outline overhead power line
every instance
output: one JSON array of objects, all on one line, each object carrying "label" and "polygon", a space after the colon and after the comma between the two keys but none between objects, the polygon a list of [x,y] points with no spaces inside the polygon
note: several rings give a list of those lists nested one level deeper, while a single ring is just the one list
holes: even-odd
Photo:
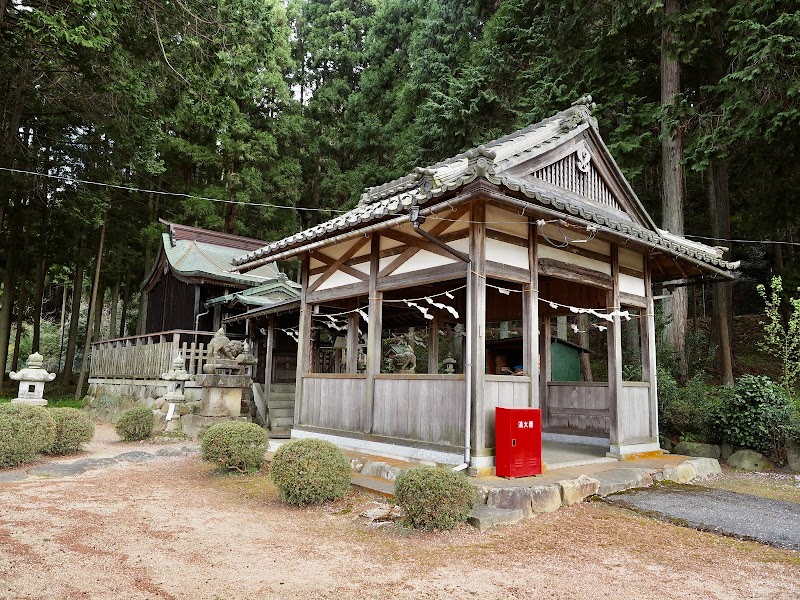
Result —
[{"label": "overhead power line", "polygon": [[192,194],[154,190],[87,180],[74,177],[44,173],[11,168],[0,167],[0,170],[10,172],[54,179],[70,182],[129,191],[167,196],[204,200],[219,203],[247,206],[253,206],[304,211],[339,213],[346,213],[347,211],[333,209],[301,207],[269,203],[245,202],[206,197]]}]

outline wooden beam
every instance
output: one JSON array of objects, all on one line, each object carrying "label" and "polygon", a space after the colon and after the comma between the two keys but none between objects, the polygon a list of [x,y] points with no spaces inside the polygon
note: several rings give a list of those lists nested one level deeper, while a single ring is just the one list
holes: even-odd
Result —
[{"label": "wooden beam", "polygon": [[538,270],[538,239],[536,234],[537,228],[533,220],[529,220],[528,233],[528,248],[529,280],[523,295],[523,324],[525,336],[523,337],[524,355],[523,359],[525,372],[531,377],[531,383],[529,389],[528,406],[534,408],[540,408],[540,391],[538,383],[539,363],[540,358],[539,349],[539,293]]},{"label": "wooden beam", "polygon": [[308,372],[310,363],[309,358],[311,339],[311,308],[308,302],[308,274],[310,258],[306,253],[302,258],[301,273],[301,279],[300,312],[298,330],[298,348],[295,401],[294,424],[302,424],[302,410],[303,376]]},{"label": "wooden beam", "polygon": [[[621,319],[616,315],[608,325],[607,335],[608,353],[609,424],[610,428],[609,434],[611,446],[619,446],[624,440],[620,439],[620,424],[622,419],[629,418],[629,415],[621,415],[618,410],[622,392],[622,358]],[[612,289],[607,292],[607,310],[612,311],[618,311],[620,306],[619,287],[619,258],[617,245],[612,245],[611,252],[612,279],[613,283]]]},{"label": "wooden beam", "polygon": [[[367,281],[368,277],[366,274],[344,264],[339,264],[338,267],[341,271],[363,281]],[[311,257],[328,265],[329,267],[334,265],[338,262],[334,259],[325,255],[318,251],[311,252]]]},{"label": "wooden beam", "polygon": [[640,308],[646,308],[647,304],[647,298],[628,293],[620,292],[620,304],[626,306],[630,306]]},{"label": "wooden beam", "polygon": [[486,238],[522,247],[528,247],[528,240],[522,237],[491,229],[486,229]]},{"label": "wooden beam", "polygon": [[549,413],[548,382],[550,381],[552,372],[551,349],[551,321],[549,317],[543,317],[540,322],[539,341],[540,362],[539,369],[540,376],[538,381],[539,387],[539,397],[542,419],[542,427],[550,426]]},{"label": "wooden beam", "polygon": [[363,408],[362,420],[364,433],[369,435],[372,431],[375,382],[375,378],[380,372],[382,357],[381,337],[382,333],[382,303],[383,293],[377,289],[379,274],[380,235],[372,234],[369,283],[368,333],[367,342],[366,389]]},{"label": "wooden beam", "polygon": [[[268,416],[269,413],[269,406],[271,391],[271,384],[273,376],[273,357],[275,334],[275,315],[270,315],[268,319],[267,334],[265,342],[265,366],[264,389],[264,395],[265,409]],[[266,421],[265,426],[270,424]]]},{"label": "wooden beam", "polygon": [[[459,207],[453,212],[449,214],[447,221],[442,221],[438,223],[427,232],[431,235],[436,237],[453,225],[455,221],[465,214],[470,209],[471,203],[465,203]],[[399,256],[382,270],[379,274],[379,278],[385,277],[389,275],[406,262],[420,250],[416,247],[410,247],[402,252]]]},{"label": "wooden beam", "polygon": [[650,262],[645,258],[644,262],[645,274],[646,307],[640,319],[642,359],[642,380],[649,383],[650,438],[658,440],[658,410],[657,387],[656,340],[654,302],[653,298]]},{"label": "wooden beam", "polygon": [[487,260],[485,270],[485,276],[527,285],[530,281],[530,270],[516,267],[505,264]]},{"label": "wooden beam", "polygon": [[316,304],[355,297],[367,295],[369,291],[369,286],[368,282],[358,282],[324,290],[319,290],[315,292],[306,294],[308,303]]},{"label": "wooden beam", "polygon": [[472,375],[471,398],[472,419],[471,424],[471,434],[472,446],[476,456],[486,448],[486,410],[484,404],[484,383],[486,352],[485,327],[486,321],[486,281],[485,272],[486,268],[485,223],[485,201],[477,200],[472,203],[469,252],[471,264],[466,266],[472,268],[473,276],[469,279],[472,283],[472,305],[466,308],[472,311],[471,353],[472,359],[471,371]]},{"label": "wooden beam", "polygon": [[386,291],[408,287],[415,285],[425,285],[455,279],[459,279],[466,276],[467,264],[459,262],[448,265],[435,267],[388,277],[378,276],[377,289],[380,291]]},{"label": "wooden beam", "polygon": [[428,353],[428,374],[438,374],[439,360],[439,338],[440,318],[439,309],[434,309],[431,311],[434,319],[429,321]]},{"label": "wooden beam", "polygon": [[610,290],[614,287],[614,281],[612,277],[603,273],[580,266],[566,263],[554,259],[542,258],[538,262],[540,274],[581,284],[591,285],[597,287]]},{"label": "wooden beam", "polygon": [[[347,317],[348,326],[347,333],[347,346],[346,350],[347,354],[346,372],[350,374],[355,374],[359,371],[357,367],[359,334],[358,333],[360,322],[360,315],[357,313],[350,313]],[[356,309],[356,302],[350,302],[349,309]]]},{"label": "wooden beam", "polygon": [[444,249],[428,241],[421,237],[413,236],[397,230],[388,229],[381,232],[382,236],[402,243],[409,247],[414,247],[420,250],[425,250],[432,253],[440,255],[452,260],[454,256]]},{"label": "wooden beam", "polygon": [[[365,237],[357,240],[340,258],[329,264],[327,268],[315,282],[309,286],[308,291],[313,292],[339,269],[351,275],[355,272],[360,274],[362,280],[365,280],[364,274],[357,270],[349,267],[346,263],[352,257],[371,240]],[[319,256],[326,256],[315,251],[314,258],[322,260]]]}]

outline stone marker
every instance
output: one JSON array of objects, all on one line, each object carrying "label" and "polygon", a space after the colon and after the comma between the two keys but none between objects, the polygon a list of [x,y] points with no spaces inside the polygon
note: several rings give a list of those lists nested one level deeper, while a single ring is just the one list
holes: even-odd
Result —
[{"label": "stone marker", "polygon": [[727,462],[730,466],[748,471],[763,471],[771,469],[773,467],[772,463],[761,454],[753,450],[743,449],[734,453],[728,458]]},{"label": "stone marker", "polygon": [[787,455],[787,467],[791,470],[795,472],[800,472],[800,444],[794,443],[788,444],[786,449]]},{"label": "stone marker", "polygon": [[19,381],[19,386],[18,397],[11,402],[13,403],[30,404],[43,406],[47,404],[47,400],[43,398],[44,390],[44,383],[49,382],[54,380],[56,376],[54,373],[49,373],[42,368],[43,362],[43,357],[37,352],[30,355],[27,362],[27,367],[18,372],[11,372],[9,375],[12,380]]}]

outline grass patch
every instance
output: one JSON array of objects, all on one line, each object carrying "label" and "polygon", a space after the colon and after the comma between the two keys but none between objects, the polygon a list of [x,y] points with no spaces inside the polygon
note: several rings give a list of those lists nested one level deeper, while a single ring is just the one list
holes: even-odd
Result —
[{"label": "grass patch", "polygon": [[[46,393],[45,396],[48,401],[47,408],[66,408],[64,407],[80,409],[83,408],[84,404],[83,399],[75,400],[73,396],[69,395],[52,396]],[[9,403],[17,397],[15,393],[13,396],[6,396],[0,397],[0,404]]]}]

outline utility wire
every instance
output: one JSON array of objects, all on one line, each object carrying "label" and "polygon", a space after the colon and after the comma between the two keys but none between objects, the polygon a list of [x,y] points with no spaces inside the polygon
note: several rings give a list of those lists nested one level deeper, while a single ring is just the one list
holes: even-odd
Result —
[{"label": "utility wire", "polygon": [[64,181],[117,189],[135,192],[148,193],[168,196],[197,199],[220,203],[248,206],[253,206],[306,211],[341,213],[346,213],[350,211],[345,211],[332,209],[300,207],[267,203],[245,202],[205,197],[197,195],[139,188],[114,184],[104,183],[81,179],[70,176],[57,175],[11,168],[0,167],[0,170],[9,172],[50,178]]}]

